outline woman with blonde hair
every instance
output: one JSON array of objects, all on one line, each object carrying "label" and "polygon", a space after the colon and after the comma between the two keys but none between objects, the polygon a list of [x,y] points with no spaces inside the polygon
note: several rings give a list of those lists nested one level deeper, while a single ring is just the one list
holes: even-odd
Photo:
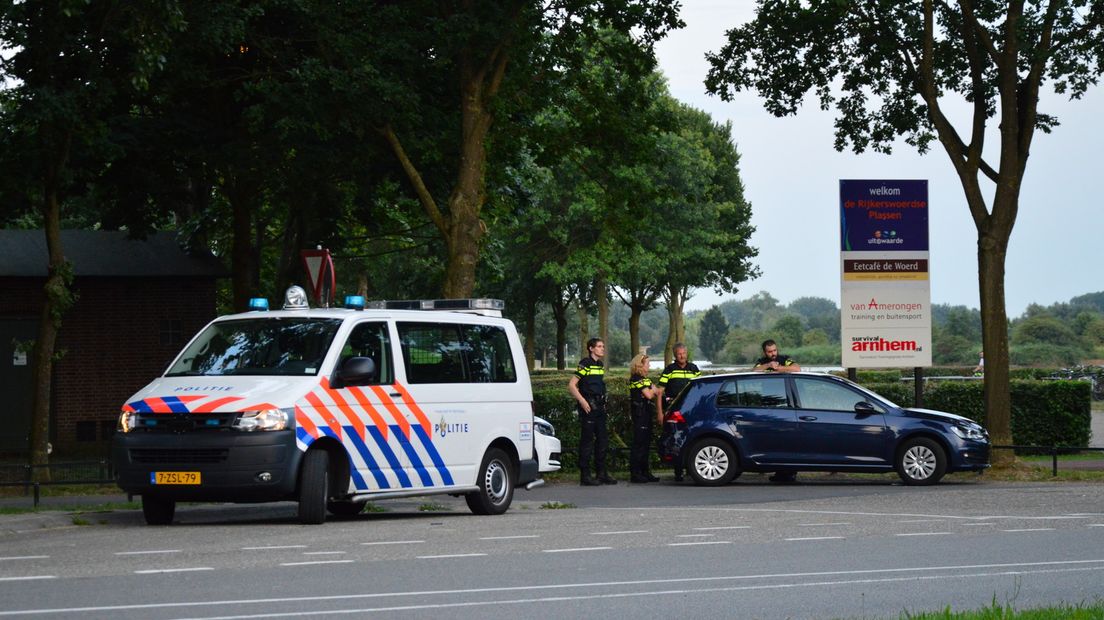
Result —
[{"label": "woman with blonde hair", "polygon": [[630,361],[630,414],[633,432],[630,448],[630,482],[637,483],[656,482],[660,479],[649,472],[649,448],[651,443],[653,423],[652,407],[649,403],[655,396],[655,390],[648,376],[649,366],[649,357],[641,352]]}]

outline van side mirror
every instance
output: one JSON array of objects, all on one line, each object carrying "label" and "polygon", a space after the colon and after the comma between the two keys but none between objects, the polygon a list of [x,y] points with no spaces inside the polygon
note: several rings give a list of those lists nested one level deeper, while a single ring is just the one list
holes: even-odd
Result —
[{"label": "van side mirror", "polygon": [[369,357],[351,357],[342,364],[335,378],[338,387],[352,385],[364,385],[374,383],[376,379],[377,370],[376,365],[373,359]]}]

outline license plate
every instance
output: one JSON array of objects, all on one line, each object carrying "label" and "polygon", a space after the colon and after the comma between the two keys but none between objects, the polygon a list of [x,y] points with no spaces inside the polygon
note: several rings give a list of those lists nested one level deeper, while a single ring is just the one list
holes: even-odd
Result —
[{"label": "license plate", "polygon": [[201,485],[201,472],[185,472],[173,471],[171,472],[150,472],[150,483],[157,485]]}]

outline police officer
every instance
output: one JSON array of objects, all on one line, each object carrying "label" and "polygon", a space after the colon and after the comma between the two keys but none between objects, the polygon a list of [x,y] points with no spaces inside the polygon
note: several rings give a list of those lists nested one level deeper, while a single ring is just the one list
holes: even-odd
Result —
[{"label": "police officer", "polygon": [[801,367],[793,359],[788,356],[779,353],[777,343],[772,339],[768,339],[761,344],[764,356],[758,359],[754,368],[756,370],[779,372],[801,372]]},{"label": "police officer", "polygon": [[[608,438],[606,404],[606,388],[604,380],[605,369],[601,361],[605,354],[605,344],[600,338],[592,338],[587,342],[588,356],[580,360],[577,368],[568,385],[568,391],[576,402],[581,428],[578,461],[580,473],[580,484],[584,486],[597,486],[603,484],[617,484],[616,480],[609,476],[606,463],[606,454],[608,446]],[[592,451],[597,478],[591,478],[590,460]]]},{"label": "police officer", "polygon": [[[702,374],[696,365],[688,361],[688,349],[684,343],[675,343],[673,350],[675,360],[664,369],[657,386],[660,396],[657,400],[657,418],[662,423],[664,413],[681,390],[688,384],[690,380]],[[676,460],[674,466],[675,482],[683,481],[683,471],[682,464]]]},{"label": "police officer", "polygon": [[630,448],[630,462],[631,482],[638,483],[656,482],[660,480],[649,471],[649,449],[652,436],[653,418],[649,402],[655,397],[655,389],[647,375],[649,367],[649,357],[642,353],[635,356],[630,363],[630,381],[629,385],[630,405],[630,416],[633,430],[632,441]]}]

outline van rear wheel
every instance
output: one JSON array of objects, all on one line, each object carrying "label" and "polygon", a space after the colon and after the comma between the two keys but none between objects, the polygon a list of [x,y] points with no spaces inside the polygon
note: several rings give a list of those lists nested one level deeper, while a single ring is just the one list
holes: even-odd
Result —
[{"label": "van rear wheel", "polygon": [[300,486],[298,512],[299,521],[304,524],[320,524],[325,522],[328,495],[329,471],[329,455],[324,449],[309,450],[304,458],[299,484]]},{"label": "van rear wheel", "polygon": [[144,494],[142,497],[142,508],[144,517],[148,525],[170,525],[174,517],[176,504],[175,500],[157,496]]},{"label": "van rear wheel", "polygon": [[512,463],[506,453],[497,448],[491,448],[486,453],[480,468],[477,483],[479,490],[466,494],[465,499],[469,508],[474,514],[485,515],[495,515],[505,513],[511,504],[514,490],[514,476]]}]

